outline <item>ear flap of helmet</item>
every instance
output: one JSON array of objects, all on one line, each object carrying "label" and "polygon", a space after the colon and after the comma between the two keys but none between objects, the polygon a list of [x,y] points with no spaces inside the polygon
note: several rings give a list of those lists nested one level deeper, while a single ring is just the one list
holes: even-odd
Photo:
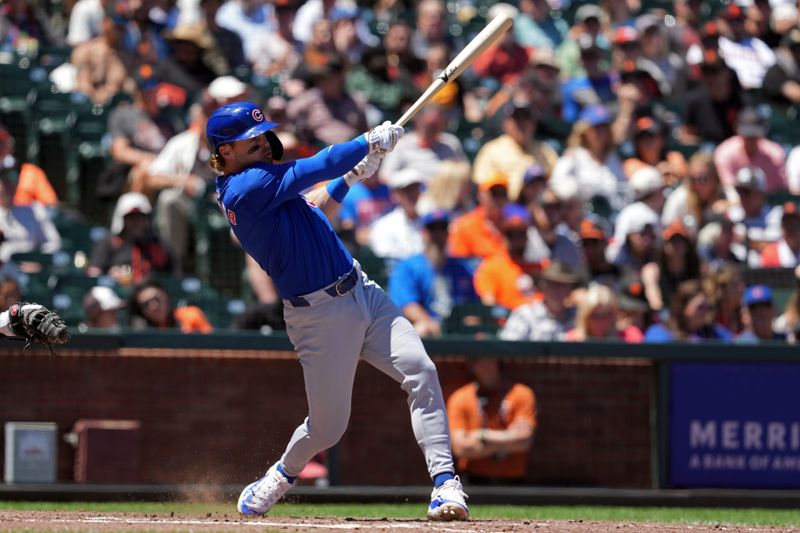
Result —
[{"label": "ear flap of helmet", "polygon": [[264,134],[271,148],[273,161],[279,161],[283,158],[284,154],[284,148],[281,141],[276,134],[272,131],[268,131]]}]

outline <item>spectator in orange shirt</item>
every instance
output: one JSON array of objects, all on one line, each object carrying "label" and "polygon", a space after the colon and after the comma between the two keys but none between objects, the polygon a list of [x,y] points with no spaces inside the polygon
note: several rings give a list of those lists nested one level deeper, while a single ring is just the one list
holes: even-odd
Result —
[{"label": "spectator in orange shirt", "polygon": [[456,390],[449,398],[447,403],[453,451],[458,460],[459,471],[468,478],[469,484],[484,484],[521,482],[527,473],[529,456],[537,420],[536,399],[533,389],[523,384],[510,382],[502,373],[501,363],[496,358],[485,357],[472,360],[469,366],[476,380]]},{"label": "spectator in orange shirt", "polygon": [[761,253],[761,268],[792,268],[800,264],[800,211],[797,205],[791,202],[787,202],[783,207],[783,212],[781,220],[781,238],[776,242],[768,244]]},{"label": "spectator in orange shirt", "polygon": [[174,307],[165,288],[155,280],[149,280],[142,283],[135,288],[130,298],[129,307],[129,324],[131,328],[136,329],[155,328],[159,329],[178,328],[184,333],[210,333],[214,330],[209,321],[201,309],[195,306],[188,306]]},{"label": "spectator in orange shirt", "polygon": [[450,249],[450,254],[455,257],[477,257],[484,258],[505,251],[504,239],[500,227],[503,217],[503,211],[508,203],[508,177],[502,174],[497,173],[480,183],[478,187],[478,206],[469,212],[455,219],[451,226],[451,230],[448,245]]},{"label": "spectator in orange shirt", "polygon": [[534,299],[535,295],[535,285],[532,276],[541,269],[541,263],[533,263],[525,261],[524,257],[528,239],[529,218],[526,209],[520,206],[510,205],[506,208],[505,217],[500,227],[505,238],[506,249],[502,252],[486,258],[481,263],[475,273],[474,280],[475,289],[483,304],[489,306],[501,306],[511,310]]},{"label": "spectator in orange shirt", "polygon": [[0,171],[15,170],[19,174],[16,190],[13,199],[13,204],[17,206],[29,206],[35,201],[45,206],[55,206],[58,202],[58,198],[44,171],[39,167],[30,163],[18,163],[14,156],[15,150],[15,138],[0,124]]}]

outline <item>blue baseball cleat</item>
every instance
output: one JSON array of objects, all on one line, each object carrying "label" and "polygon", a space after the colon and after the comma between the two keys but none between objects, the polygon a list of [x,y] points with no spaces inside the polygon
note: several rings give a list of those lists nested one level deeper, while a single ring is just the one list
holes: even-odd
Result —
[{"label": "blue baseball cleat", "polygon": [[245,516],[259,516],[267,513],[283,496],[293,485],[288,479],[277,470],[277,462],[267,472],[265,476],[247,486],[242,492],[238,501],[238,511]]},{"label": "blue baseball cleat", "polygon": [[458,476],[445,482],[439,487],[434,489],[432,493],[430,506],[427,515],[428,519],[434,521],[465,521],[469,519],[469,512],[465,499],[469,498],[463,490],[462,485]]}]

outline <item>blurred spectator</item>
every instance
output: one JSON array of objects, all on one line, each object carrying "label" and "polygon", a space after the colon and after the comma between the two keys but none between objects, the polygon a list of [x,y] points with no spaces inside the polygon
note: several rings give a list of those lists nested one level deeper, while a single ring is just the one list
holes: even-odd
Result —
[{"label": "blurred spectator", "polygon": [[663,18],[651,13],[646,13],[636,18],[636,28],[640,34],[642,58],[657,68],[669,91],[668,95],[674,98],[681,98],[685,92],[688,80],[686,66],[682,57],[670,50]]},{"label": "blurred spectator", "polygon": [[551,16],[550,6],[547,0],[519,0],[519,13],[514,20],[513,31],[517,41],[521,45],[528,48],[541,48],[556,49],[566,37],[570,27],[563,18],[555,18]]},{"label": "blurred spectator", "polygon": [[735,135],[736,118],[744,105],[743,93],[736,74],[721,60],[717,51],[706,51],[700,66],[701,76],[701,83],[687,94],[681,139],[685,144],[697,144],[701,142],[719,143]]},{"label": "blurred spectator", "polygon": [[610,25],[613,27],[628,25],[634,24],[634,15],[640,11],[642,6],[641,0],[600,0],[599,5],[609,17]]},{"label": "blurred spectator", "polygon": [[616,153],[609,125],[612,120],[603,106],[591,106],[584,110],[573,127],[568,143],[568,148],[554,166],[550,181],[576,180],[581,197],[587,202],[596,196],[602,197],[614,210],[619,210],[624,204],[626,181],[620,158]]},{"label": "blurred spectator", "polygon": [[312,143],[328,145],[347,141],[368,130],[364,103],[359,97],[348,94],[345,90],[345,66],[341,57],[332,56],[324,66],[311,71],[315,85],[290,100],[287,110],[287,118],[296,125],[296,132],[302,139]]},{"label": "blurred spectator", "polygon": [[583,219],[580,224],[579,235],[581,242],[581,248],[584,258],[584,264],[586,272],[586,278],[589,283],[598,283],[610,286],[614,286],[621,275],[620,267],[609,262],[606,257],[606,252],[608,241],[608,236],[604,226],[598,217]]},{"label": "blurred spectator", "polygon": [[423,242],[418,223],[418,217],[416,206],[425,177],[422,172],[414,168],[406,168],[395,171],[388,176],[387,183],[391,191],[391,201],[398,207],[376,220],[371,227],[369,238],[369,246],[376,256],[391,259],[403,259],[421,253],[423,249]]},{"label": "blurred spectator", "polygon": [[[631,177],[629,185],[633,201],[643,203],[660,216],[665,203],[664,190],[666,186],[662,174],[655,167],[645,166],[636,171]],[[620,213],[620,219],[624,215]]]},{"label": "blurred spectator", "polygon": [[480,77],[490,77],[498,79],[503,84],[512,82],[521,75],[528,63],[529,55],[528,50],[516,41],[514,31],[508,31],[499,40],[477,57],[472,67],[475,73]]},{"label": "blurred spectator", "polygon": [[40,167],[28,162],[19,163],[14,156],[16,142],[7,129],[0,124],[0,174],[17,174],[17,184],[13,199],[13,206],[28,206],[35,202],[47,207],[53,207],[59,202],[55,192],[46,175]]},{"label": "blurred spectator", "polygon": [[19,175],[16,169],[12,168],[0,171],[0,262],[8,262],[14,254],[36,251],[47,253],[53,253],[61,249],[61,239],[58,231],[48,215],[47,208],[38,202],[32,202],[28,205],[16,205],[14,200],[19,180]]},{"label": "blurred spectator", "polygon": [[743,319],[743,297],[745,286],[742,276],[742,271],[738,266],[731,264],[726,264],[715,270],[711,270],[702,281],[706,292],[712,302],[716,321],[736,336],[743,331],[745,326]]},{"label": "blurred spectator", "polygon": [[616,28],[613,33],[613,47],[611,55],[612,68],[618,71],[622,71],[626,63],[634,64],[642,58],[642,50],[639,31],[635,27],[626,25]]},{"label": "blurred spectator", "polygon": [[0,50],[14,51],[22,55],[35,56],[41,46],[61,44],[62,39],[52,28],[46,12],[31,0],[6,0],[0,7]]},{"label": "blurred spectator", "polygon": [[776,107],[775,112],[784,113],[789,106],[800,104],[800,27],[794,27],[781,39],[781,48],[776,51],[777,62],[766,72],[762,87],[763,93],[770,103]]},{"label": "blurred spectator", "polygon": [[744,303],[746,310],[746,321],[749,325],[746,330],[736,337],[736,341],[744,343],[757,343],[773,341],[786,342],[786,335],[773,330],[773,323],[775,319],[775,308],[771,289],[765,285],[755,285],[747,288],[744,294]]},{"label": "blurred spectator", "polygon": [[714,151],[714,160],[717,167],[720,179],[724,186],[735,187],[737,172],[744,167],[758,167],[763,171],[766,181],[765,191],[769,193],[786,190],[787,184],[785,164],[786,154],[782,146],[777,143],[766,138],[766,126],[763,119],[754,108],[743,109],[738,118],[737,134],[720,144]]},{"label": "blurred spectator", "polygon": [[584,108],[601,104],[610,104],[617,101],[617,96],[612,78],[609,74],[607,63],[604,58],[605,54],[597,39],[587,34],[582,34],[576,39],[581,52],[581,64],[586,73],[585,76],[577,77],[567,80],[562,87],[563,103],[562,118],[568,122],[578,120]]},{"label": "blurred spectator", "polygon": [[609,247],[607,253],[609,261],[623,269],[635,272],[639,272],[644,265],[655,260],[656,248],[656,231],[660,227],[658,214],[642,202],[635,202],[625,208],[616,221],[613,246]]},{"label": "blurred spectator", "polygon": [[521,383],[514,383],[506,376],[501,361],[497,358],[482,357],[469,360],[469,367],[476,380],[454,391],[447,402],[453,451],[458,460],[458,470],[467,476],[471,485],[521,482],[528,470],[529,452],[537,422],[536,398],[532,389]]},{"label": "blurred spectator", "polygon": [[352,0],[308,0],[298,9],[293,26],[293,32],[295,39],[307,45],[312,38],[312,29],[319,20],[326,20],[331,23],[335,23],[343,18],[348,18],[355,23],[355,33],[361,43],[365,46],[371,47],[376,46],[379,42],[359,16],[357,5]]},{"label": "blurred spectator", "polygon": [[728,210],[728,217],[735,223],[742,227],[747,246],[759,253],[767,244],[777,241],[780,236],[780,226],[783,209],[779,206],[775,207],[770,206],[766,198],[766,177],[759,167],[743,167],[737,172],[735,189],[740,201],[739,205],[733,205]]},{"label": "blurred spectator", "polygon": [[509,180],[504,174],[496,173],[478,185],[478,205],[472,210],[454,220],[451,229],[449,240],[450,253],[456,257],[477,257],[484,258],[504,251],[505,247],[503,237],[500,228],[502,222],[504,209],[508,203],[508,188]]},{"label": "blurred spectator", "polygon": [[631,343],[639,343],[643,341],[643,335],[641,330],[633,324],[627,324],[620,328],[617,323],[618,313],[618,300],[611,288],[605,285],[593,284],[585,291],[577,306],[576,327],[566,332],[565,341],[576,341],[580,342],[597,339],[618,340]]},{"label": "blurred spectator", "polygon": [[390,26],[384,38],[382,46],[366,50],[361,62],[354,65],[347,79],[347,90],[359,92],[372,104],[384,113],[398,111],[407,102],[413,102],[419,94],[413,83],[414,76],[423,71],[424,63],[412,55],[410,47],[411,29],[406,22],[398,21]]},{"label": "blurred spectator", "polygon": [[338,214],[340,231],[345,233],[343,240],[351,241],[356,247],[368,245],[371,226],[376,220],[392,211],[394,205],[391,200],[390,188],[379,180],[378,174],[376,173],[366,179],[353,184],[343,202]]},{"label": "blurred spectator", "polygon": [[586,73],[581,64],[581,51],[576,39],[580,34],[587,34],[592,38],[598,41],[601,47],[606,48],[610,45],[604,35],[604,30],[608,25],[608,16],[600,7],[594,4],[589,3],[581,5],[576,11],[573,24],[569,31],[568,38],[564,39],[556,50],[557,62],[562,79],[566,80],[585,76]]},{"label": "blurred spectator", "polygon": [[217,25],[237,34],[241,40],[245,56],[249,62],[253,63],[258,59],[259,45],[264,42],[269,42],[274,36],[277,26],[275,15],[275,8],[272,2],[267,2],[259,0],[226,0],[216,13],[215,20]]},{"label": "blurred spectator", "polygon": [[630,180],[637,170],[649,166],[656,168],[661,172],[666,186],[677,186],[687,173],[687,163],[684,157],[680,152],[673,150],[667,150],[664,126],[653,117],[644,116],[637,119],[633,126],[633,141],[634,153],[632,157],[626,160],[623,167],[626,175]]},{"label": "blurred spectator", "polygon": [[[359,13],[356,4],[342,3],[338,5],[330,12],[329,18],[331,25],[332,40],[335,51],[344,58],[349,65],[353,65],[360,62],[364,53],[367,48],[367,44],[361,40],[358,33]],[[369,42],[377,44],[377,38],[369,34]]]},{"label": "blurred spectator", "polygon": [[178,328],[184,333],[200,333],[207,334],[212,332],[213,328],[201,309],[195,306],[181,306],[176,308],[171,301],[167,291],[159,282],[152,280],[146,280],[135,287],[129,301],[129,325],[132,329],[139,330],[149,328],[165,329],[170,328]]},{"label": "blurred spectator", "polygon": [[22,293],[18,282],[14,277],[10,277],[7,273],[3,273],[0,277],[0,302],[7,309],[11,306],[23,300]]},{"label": "blurred spectator", "polygon": [[740,5],[731,2],[723,11],[722,16],[730,31],[729,37],[724,35],[719,38],[719,47],[720,55],[727,65],[735,71],[744,90],[753,89],[760,89],[766,72],[776,61],[775,53],[763,41],[751,35],[745,23],[746,16]]},{"label": "blurred spectator", "polygon": [[276,27],[274,31],[262,35],[260,39],[253,43],[252,50],[253,56],[248,58],[254,73],[264,76],[270,76],[280,73],[287,74],[294,71],[301,62],[302,54],[302,44],[293,37],[292,29],[297,3],[293,0],[283,0],[274,3],[274,12],[276,23]]},{"label": "blurred spectator", "polygon": [[[232,68],[242,67],[246,65],[242,39],[237,32],[225,28],[219,25],[216,19],[217,14],[220,8],[223,4],[225,0],[200,0],[200,7],[202,10],[202,20],[207,30],[213,38],[218,49],[226,59],[229,66]],[[202,22],[199,20],[189,20],[188,23],[197,23]],[[276,4],[276,11],[281,10]],[[279,23],[282,19],[278,16]]]},{"label": "blurred spectator", "polygon": [[75,90],[86,95],[93,102],[97,104],[106,104],[118,93],[129,87],[129,73],[123,61],[122,50],[122,42],[125,20],[118,16],[107,16],[102,19],[101,32],[98,36],[75,45],[72,52],[71,62],[76,72]]},{"label": "blurred spectator", "polygon": [[393,173],[402,169],[412,168],[424,175],[426,184],[438,171],[440,164],[444,161],[467,161],[461,142],[456,136],[445,131],[447,123],[447,111],[442,107],[435,104],[429,104],[417,114],[414,120],[414,129],[406,134],[398,142],[394,150],[386,155],[379,171],[379,175],[385,180],[390,178]]},{"label": "blurred spectator", "polygon": [[527,246],[525,250],[525,260],[530,263],[539,264],[551,259],[559,261],[576,270],[582,266],[583,261],[576,243],[561,231],[560,225],[564,221],[565,201],[560,198],[553,189],[549,188],[544,190],[539,197],[527,206],[531,217],[531,224],[528,229],[527,236]]},{"label": "blurred spectator", "polygon": [[483,145],[476,155],[473,168],[473,180],[479,185],[497,173],[501,173],[508,177],[508,191],[510,200],[516,200],[522,188],[525,171],[533,165],[538,164],[544,168],[546,174],[550,175],[558,159],[557,153],[547,144],[534,139],[537,130],[538,116],[528,103],[510,103],[503,110],[503,134]]},{"label": "blurred spectator", "polygon": [[575,326],[575,309],[568,306],[567,300],[571,292],[581,281],[580,276],[574,272],[568,267],[556,261],[552,263],[536,276],[536,283],[543,295],[543,299],[526,304],[516,308],[511,314],[498,335],[503,340],[557,341],[563,340],[567,332]]},{"label": "blurred spectator", "polygon": [[117,202],[112,218],[110,233],[103,239],[95,242],[87,272],[88,276],[98,276],[106,273],[122,285],[141,282],[147,278],[151,272],[171,272],[172,264],[168,252],[153,231],[150,219],[152,208],[146,197],[140,193],[130,192],[122,195]]},{"label": "blurred spectator", "polygon": [[95,286],[86,293],[82,301],[85,318],[79,327],[79,331],[85,331],[89,329],[100,329],[118,331],[120,327],[118,312],[125,307],[125,302],[119,298],[117,294],[111,288],[103,286]]},{"label": "blurred spectator", "polygon": [[773,328],[776,333],[784,335],[789,343],[796,344],[800,336],[800,265],[794,269],[795,279],[795,287],[787,303],[784,313],[779,316],[773,324]]},{"label": "blurred spectator", "polygon": [[431,45],[442,42],[447,43],[450,50],[461,49],[461,46],[455,46],[455,39],[448,33],[447,15],[443,0],[421,0],[417,6],[416,11],[416,23],[411,39],[411,48],[415,56],[422,61],[426,59]]},{"label": "blurred spectator", "polygon": [[674,220],[680,220],[693,236],[714,216],[724,214],[728,209],[730,202],[720,181],[712,156],[707,152],[696,152],[689,161],[688,171],[679,187],[669,194],[666,200],[662,214],[661,221],[664,226],[669,226]]},{"label": "blurred spectator", "polygon": [[175,270],[182,272],[189,249],[191,230],[190,225],[197,199],[201,197],[216,176],[208,164],[210,153],[204,136],[207,118],[219,106],[245,98],[248,87],[232,76],[224,76],[214,80],[201,97],[201,102],[195,106],[193,120],[187,129],[171,138],[152,163],[137,177],[141,180],[130,187],[134,191],[141,191],[151,198],[157,194],[155,221],[160,236],[175,262]]},{"label": "blurred spectator", "polygon": [[618,302],[619,307],[617,321],[617,328],[624,330],[630,326],[636,327],[639,331],[644,332],[651,323],[651,318],[652,314],[644,292],[644,288],[640,278],[636,275],[627,275],[622,278],[617,286]]},{"label": "blurred spectator", "polygon": [[772,3],[778,4],[779,0],[746,0],[746,2],[741,2],[746,9],[746,26],[750,35],[759,39],[772,50],[777,49],[780,44],[781,39],[781,35],[774,31],[770,24],[772,13]]},{"label": "blurred spectator", "polygon": [[735,242],[733,222],[725,216],[719,216],[704,225],[697,235],[697,249],[704,270],[713,271],[725,265],[745,264],[747,251],[743,245]]},{"label": "blurred spectator", "polygon": [[525,260],[525,252],[528,241],[528,213],[524,208],[511,204],[506,207],[501,227],[505,241],[505,249],[503,253],[498,253],[483,259],[475,272],[474,279],[475,290],[485,306],[499,306],[512,310],[525,303],[533,301],[535,294],[533,275],[542,268],[542,263],[532,263]]},{"label": "blurred spectator", "polygon": [[444,211],[434,211],[421,218],[423,251],[397,263],[392,270],[389,278],[388,293],[395,303],[414,326],[420,336],[438,336],[441,332],[441,321],[449,316],[454,305],[477,301],[477,297],[473,288],[471,268],[465,260],[448,256],[446,248],[448,234],[449,216]]},{"label": "blurred spectator", "polygon": [[703,18],[703,0],[674,0],[673,5],[675,20],[674,25],[666,27],[671,50],[684,58],[686,53],[692,45],[699,45],[701,38],[699,29]]},{"label": "blurred spectator", "polygon": [[87,41],[101,35],[103,21],[105,14],[114,4],[114,0],[77,0],[72,7],[70,12],[67,35],[67,42],[71,47]]},{"label": "blurred spectator", "polygon": [[781,218],[781,237],[777,242],[771,243],[766,246],[761,253],[761,262],[760,266],[763,268],[792,268],[800,264],[800,211],[795,203],[787,202],[783,207],[783,212]]},{"label": "blurred spectator", "polygon": [[700,278],[700,272],[699,259],[689,233],[681,221],[676,220],[663,230],[661,244],[655,261],[644,265],[641,271],[641,278],[645,288],[645,292],[650,308],[657,312],[664,308],[670,295],[674,293],[678,285],[684,281]]},{"label": "blurred spectator", "polygon": [[[417,204],[417,209],[420,214],[425,214],[435,210],[442,210],[457,216],[465,213],[471,198],[470,166],[466,161],[454,160],[444,160],[438,166],[438,170],[428,182]],[[352,188],[348,196],[352,195]]]},{"label": "blurred spectator", "polygon": [[667,342],[679,340],[695,341],[708,340],[713,340],[729,342],[733,339],[731,333],[717,322],[712,305],[699,280],[689,280],[680,284],[673,296],[668,323],[664,324],[655,324],[648,328],[645,334],[645,342]]},{"label": "blurred spectator", "polygon": [[163,81],[167,81],[182,88],[191,93],[198,93],[217,77],[229,74],[231,69],[222,51],[218,48],[215,40],[209,29],[201,25],[179,26],[163,34],[171,51],[166,70],[163,64],[159,66],[158,75]]},{"label": "blurred spectator", "polygon": [[526,169],[523,175],[522,184],[522,188],[517,198],[517,203],[524,206],[537,205],[540,195],[547,189],[548,183],[548,176],[541,164],[535,163]]},{"label": "blurred spectator", "polygon": [[108,133],[111,138],[111,146],[110,150],[112,162],[98,177],[98,197],[115,199],[128,188],[129,174],[134,174],[129,181],[136,183],[138,173],[144,172],[147,166],[152,162],[174,132],[171,124],[162,117],[159,103],[156,97],[158,82],[149,66],[143,66],[137,74],[137,89],[134,93],[132,103],[120,103],[111,112],[108,119]]}]

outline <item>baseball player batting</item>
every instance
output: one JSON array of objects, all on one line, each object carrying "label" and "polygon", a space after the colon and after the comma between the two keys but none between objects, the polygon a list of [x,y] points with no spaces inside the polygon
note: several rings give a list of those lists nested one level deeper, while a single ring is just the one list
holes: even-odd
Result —
[{"label": "baseball player batting", "polygon": [[[414,433],[423,451],[434,487],[427,515],[430,520],[468,520],[468,509],[460,480],[455,476],[450,444],[448,421],[437,372],[413,326],[379,286],[369,279],[338,238],[327,217],[332,216],[354,182],[367,177],[376,171],[383,153],[391,151],[405,130],[387,122],[348,142],[330,146],[312,157],[282,164],[283,147],[272,129],[277,125],[267,121],[255,104],[238,102],[221,107],[208,119],[207,138],[212,152],[211,165],[220,175],[215,182],[220,204],[241,245],[273,279],[283,298],[287,332],[302,364],[309,414],[295,431],[282,457],[268,469],[264,476],[243,489],[237,504],[242,515],[264,515],[293,485],[300,472],[315,454],[337,444],[346,429],[350,413],[352,388],[357,365],[362,358],[398,382],[407,395]],[[301,192],[326,179],[332,181],[304,197]]]}]

